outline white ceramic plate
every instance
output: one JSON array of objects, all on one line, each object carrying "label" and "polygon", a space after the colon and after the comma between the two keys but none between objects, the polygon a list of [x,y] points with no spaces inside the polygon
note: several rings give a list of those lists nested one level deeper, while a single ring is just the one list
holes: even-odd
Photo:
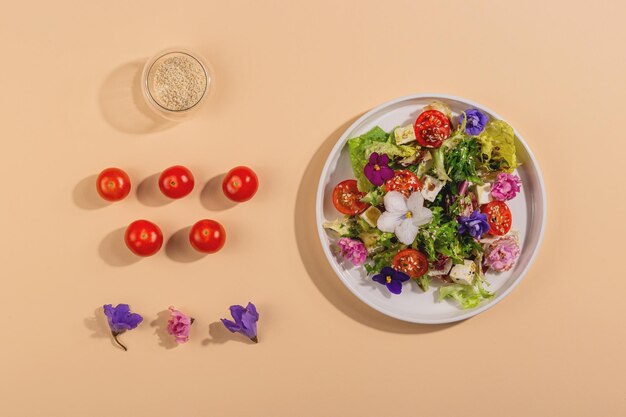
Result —
[{"label": "white ceramic plate", "polygon": [[351,125],[339,139],[329,155],[321,175],[316,200],[316,213],[319,236],[328,261],[341,281],[361,300],[373,308],[389,316],[410,322],[430,324],[453,322],[468,318],[487,310],[505,297],[521,280],[528,270],[538,251],[544,232],[546,213],[546,199],[543,181],[538,164],[529,147],[519,133],[515,130],[517,156],[522,165],[516,170],[522,181],[522,192],[508,203],[513,215],[513,228],[520,232],[521,254],[515,266],[509,271],[497,274],[488,273],[486,277],[490,285],[488,289],[496,294],[494,298],[473,309],[463,310],[452,300],[438,301],[438,287],[435,281],[428,292],[421,291],[415,282],[406,283],[400,295],[390,294],[385,287],[372,281],[363,267],[354,267],[336,256],[331,249],[337,238],[323,228],[324,222],[343,217],[332,205],[332,191],[335,185],[345,179],[354,178],[346,145],[347,139],[363,134],[377,125],[388,132],[396,126],[412,123],[425,105],[437,100],[447,103],[455,115],[469,108],[479,109],[495,119],[504,120],[491,110],[471,101],[456,97],[436,94],[419,94],[399,98],[380,105],[368,112]]}]

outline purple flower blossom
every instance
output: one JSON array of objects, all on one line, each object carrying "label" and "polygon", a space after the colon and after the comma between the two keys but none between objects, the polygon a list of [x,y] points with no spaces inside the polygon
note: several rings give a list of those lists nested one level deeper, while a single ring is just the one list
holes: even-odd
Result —
[{"label": "purple flower blossom", "polygon": [[234,321],[226,319],[221,319],[222,322],[229,331],[235,333],[235,332],[240,333],[247,337],[254,342],[258,344],[257,331],[257,323],[259,316],[255,306],[250,301],[245,308],[240,305],[234,305],[229,308]]},{"label": "purple flower blossom", "polygon": [[478,210],[476,210],[469,216],[462,216],[458,217],[459,226],[457,230],[461,234],[465,233],[469,233],[472,237],[476,239],[480,239],[483,235],[487,233],[490,229],[486,214],[482,213]]},{"label": "purple flower blossom", "polygon": [[367,255],[367,250],[364,245],[361,241],[343,237],[338,240],[338,246],[341,250],[341,254],[347,259],[354,265],[357,266],[361,265],[365,262]]},{"label": "purple flower blossom", "polygon": [[496,180],[492,185],[491,191],[491,195],[497,200],[502,201],[507,201],[513,199],[517,194],[520,190],[521,186],[521,181],[519,177],[513,174],[503,172],[498,174]]},{"label": "purple flower blossom", "polygon": [[389,159],[388,155],[384,154],[379,155],[379,154],[375,152],[370,155],[368,164],[364,168],[364,174],[371,183],[377,186],[381,186],[388,180],[394,177],[395,173],[389,166],[388,168]]},{"label": "purple flower blossom", "polygon": [[520,254],[520,248],[515,238],[509,236],[498,239],[494,242],[486,249],[484,261],[485,265],[497,271],[506,271],[512,268]]},{"label": "purple flower blossom", "polygon": [[103,305],[104,314],[106,315],[111,332],[115,341],[126,351],[127,349],[116,337],[126,331],[134,329],[143,321],[143,317],[136,313],[131,313],[128,304],[118,304],[115,308],[111,304]]},{"label": "purple flower blossom", "polygon": [[383,267],[380,274],[375,275],[372,280],[386,286],[389,291],[394,294],[400,294],[402,290],[402,284],[410,279],[408,275],[402,272],[396,270],[390,267]]},{"label": "purple flower blossom", "polygon": [[476,109],[469,109],[460,115],[460,123],[462,123],[466,115],[467,117],[467,121],[465,129],[466,133],[470,135],[475,136],[479,135],[484,129],[488,121],[488,116]]}]

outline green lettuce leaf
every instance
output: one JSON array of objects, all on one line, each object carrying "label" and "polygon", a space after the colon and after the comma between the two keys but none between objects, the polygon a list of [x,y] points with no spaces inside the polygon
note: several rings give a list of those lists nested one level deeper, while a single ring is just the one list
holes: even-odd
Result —
[{"label": "green lettuce leaf", "polygon": [[417,151],[414,146],[406,145],[396,145],[393,134],[388,134],[377,126],[368,132],[360,136],[348,140],[349,153],[352,166],[359,190],[363,192],[368,192],[374,187],[365,176],[363,171],[365,166],[368,162],[370,155],[375,152],[382,154],[386,154],[392,159],[396,157],[401,158],[410,157],[414,155]]},{"label": "green lettuce leaf", "polygon": [[361,230],[360,224],[356,222],[355,218],[351,217],[346,217],[341,220],[337,219],[333,221],[328,221],[323,224],[324,229],[332,230],[338,234],[343,237],[349,237],[353,238],[357,237]]},{"label": "green lettuce leaf", "polygon": [[460,140],[456,147],[455,147],[445,154],[445,166],[448,174],[454,181],[458,182],[466,180],[478,184],[483,184],[483,181],[479,178],[476,167],[481,151],[480,145],[472,138]]},{"label": "green lettuce leaf", "polygon": [[517,163],[515,145],[515,137],[513,128],[505,122],[500,120],[492,120],[487,125],[482,133],[476,138],[481,146],[481,160],[487,170],[494,171],[503,170],[507,172],[511,172],[517,167]]},{"label": "green lettuce leaf", "polygon": [[369,154],[366,155],[366,148],[376,142],[385,142],[388,138],[388,134],[378,126],[376,126],[368,132],[357,137],[352,138],[348,140],[349,153],[351,162],[355,177],[356,177],[359,190],[365,192],[370,191],[373,186],[367,179],[364,174],[364,167],[368,162]]},{"label": "green lettuce leaf", "polygon": [[453,284],[442,287],[439,290],[439,299],[440,301],[446,298],[450,297],[456,300],[460,304],[463,309],[473,308],[479,305],[483,301],[493,298],[494,294],[483,288],[482,280],[478,277],[476,277],[474,284],[470,285],[460,284]]},{"label": "green lettuce leaf", "polygon": [[382,204],[385,193],[384,187],[377,187],[369,191],[362,199],[361,197],[361,202],[367,203],[373,206],[377,206]]}]

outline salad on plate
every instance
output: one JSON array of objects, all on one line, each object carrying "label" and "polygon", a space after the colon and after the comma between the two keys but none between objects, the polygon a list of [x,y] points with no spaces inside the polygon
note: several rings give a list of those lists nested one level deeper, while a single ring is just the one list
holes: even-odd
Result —
[{"label": "salad on plate", "polygon": [[512,227],[512,214],[507,203],[521,191],[521,179],[514,173],[518,163],[516,158],[514,129],[504,121],[493,119],[478,109],[468,108],[456,117],[445,103],[436,101],[424,107],[413,123],[386,131],[377,126],[366,133],[348,140],[349,155],[355,178],[342,181],[335,186],[332,193],[333,206],[345,216],[323,225],[337,236],[333,250],[352,265],[364,268],[373,283],[379,284],[392,294],[400,294],[409,280],[415,280],[421,290],[427,291],[433,282],[438,282],[439,300],[452,299],[462,308],[472,308],[495,296],[488,289],[485,273],[508,271],[514,266],[520,254],[519,234]]}]

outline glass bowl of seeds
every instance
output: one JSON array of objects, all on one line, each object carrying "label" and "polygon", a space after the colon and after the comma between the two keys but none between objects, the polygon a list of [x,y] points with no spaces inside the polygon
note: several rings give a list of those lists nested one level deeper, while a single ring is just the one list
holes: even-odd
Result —
[{"label": "glass bowl of seeds", "polygon": [[168,49],[157,54],[146,63],[142,76],[142,88],[143,94],[150,108],[160,115],[167,119],[178,121],[185,119],[198,110],[206,100],[211,86],[212,77],[206,62],[200,55],[181,49]]}]

